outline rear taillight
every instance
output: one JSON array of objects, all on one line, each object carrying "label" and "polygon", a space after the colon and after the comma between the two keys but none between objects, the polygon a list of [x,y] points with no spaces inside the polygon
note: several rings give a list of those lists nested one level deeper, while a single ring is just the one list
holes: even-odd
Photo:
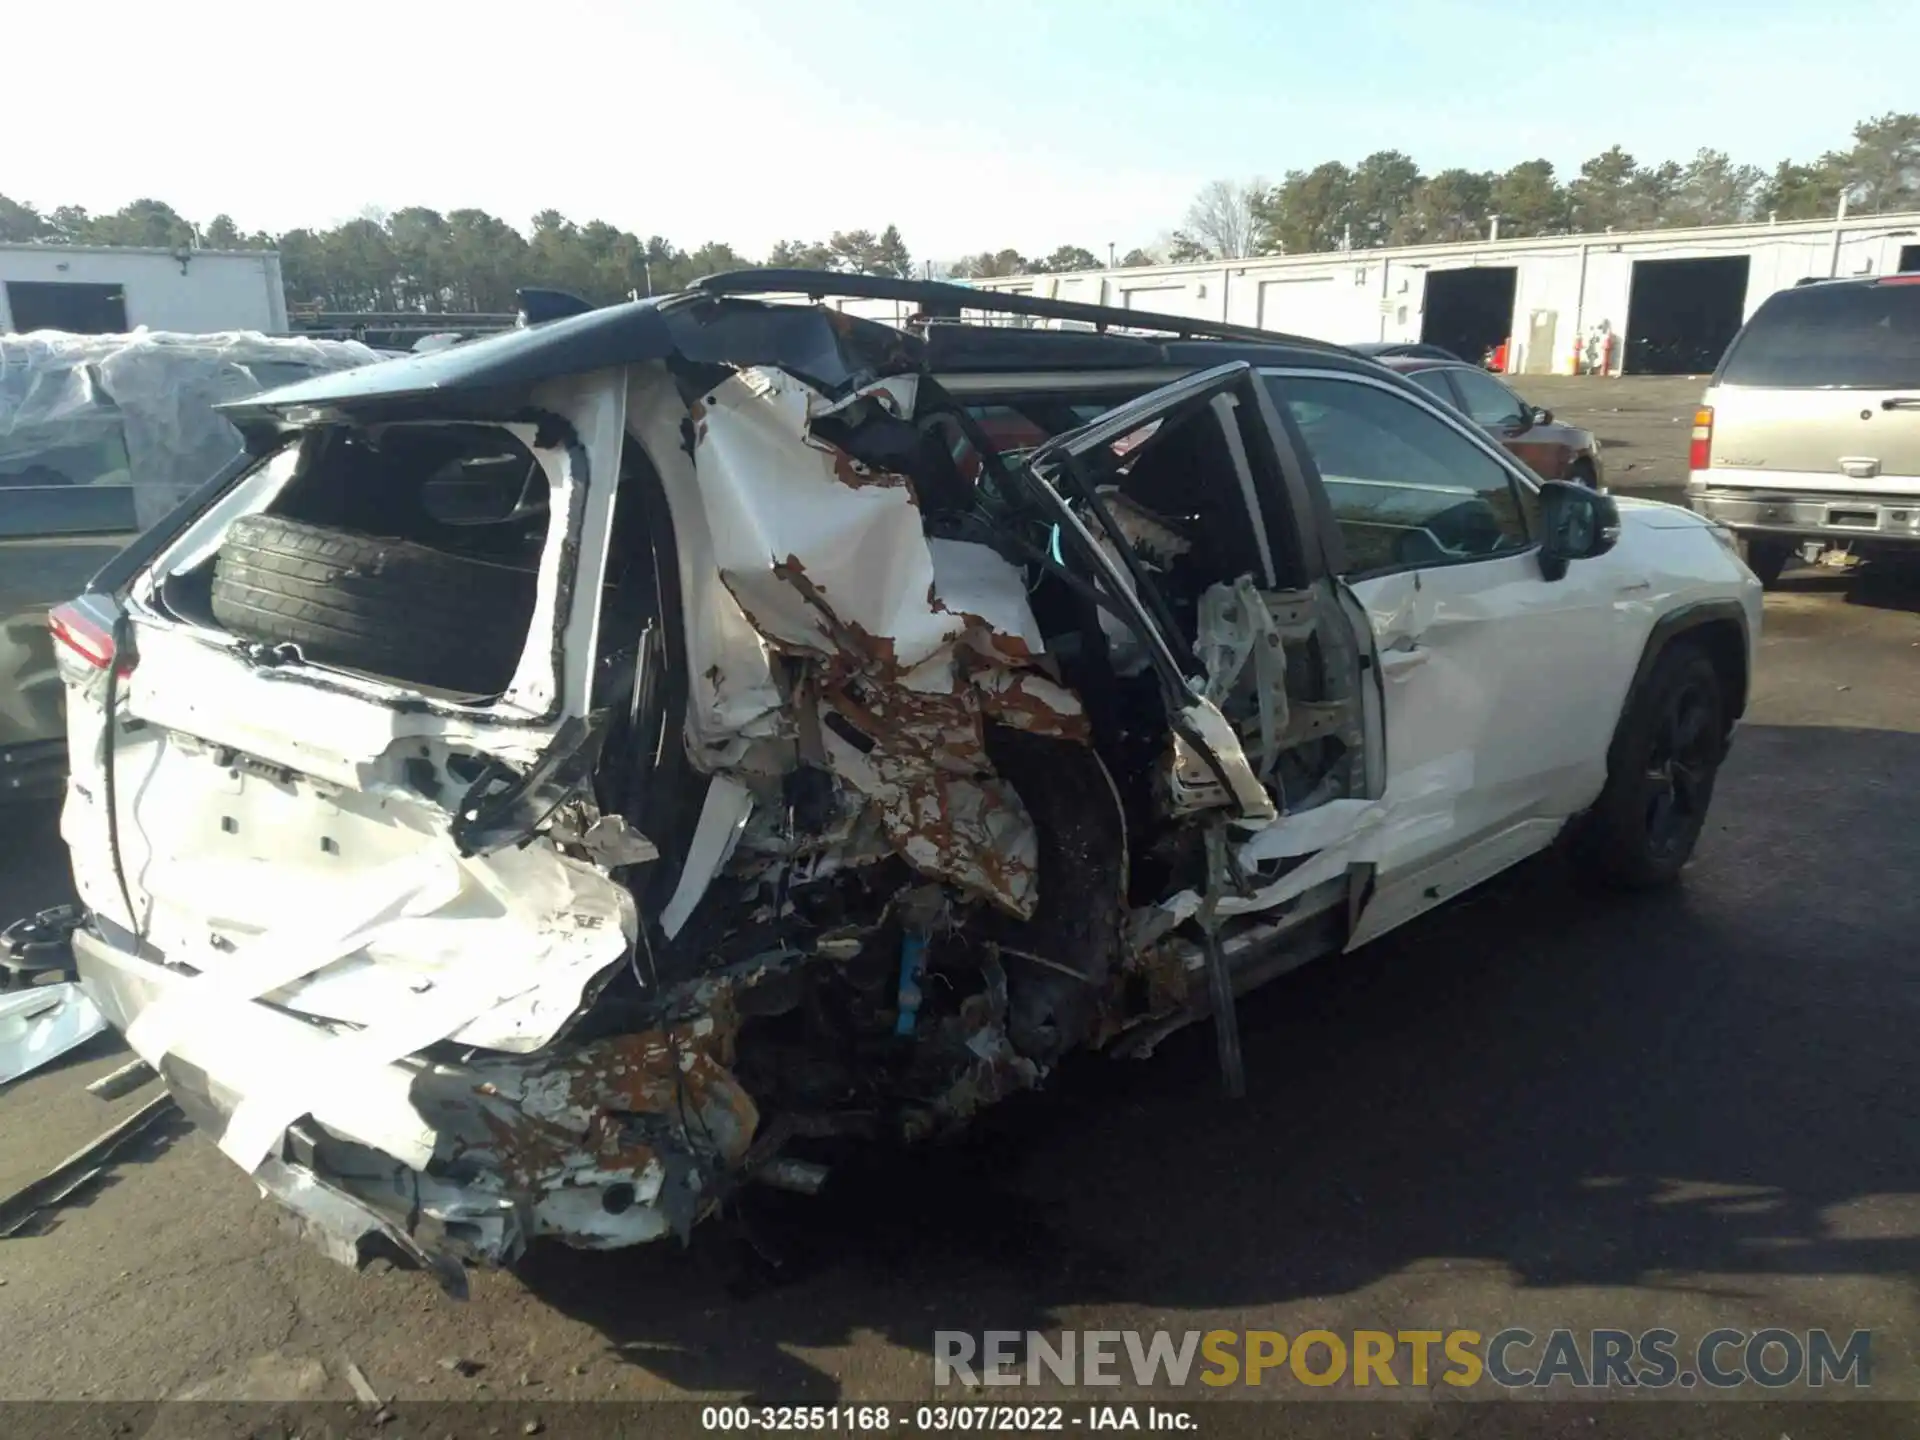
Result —
[{"label": "rear taillight", "polygon": [[1920,284],[1920,272],[1914,273],[1899,273],[1879,279],[1876,283],[1880,285],[1901,285]]},{"label": "rear taillight", "polygon": [[[105,614],[81,601],[58,605],[49,612],[48,623],[52,635],[68,656],[95,670],[106,670],[116,662],[116,650],[111,621]],[[120,660],[119,671],[123,676],[132,670],[132,658],[130,654]]]},{"label": "rear taillight", "polygon": [[1712,407],[1700,407],[1695,414],[1689,453],[1689,469],[1695,471],[1703,471],[1711,468],[1713,413]]}]

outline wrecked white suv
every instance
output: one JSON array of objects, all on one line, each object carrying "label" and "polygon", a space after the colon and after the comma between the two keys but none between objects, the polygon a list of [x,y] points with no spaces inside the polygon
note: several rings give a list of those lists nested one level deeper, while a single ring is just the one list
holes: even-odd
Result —
[{"label": "wrecked white suv", "polygon": [[[1760,589],[1718,530],[1686,511],[1538,480],[1462,417],[1393,373],[1340,348],[1223,326],[906,282],[759,272],[294,386],[228,407],[252,458],[212,482],[52,618],[69,692],[72,779],[63,824],[89,920],[73,939],[82,984],[202,1128],[340,1259],[399,1253],[460,1288],[463,1260],[512,1261],[535,1236],[611,1248],[684,1232],[748,1182],[812,1188],[840,1143],[927,1135],[1040,1080],[1072,1049],[1141,1054],[1177,1026],[1212,1015],[1229,1090],[1240,1078],[1233,995],[1310,958],[1355,947],[1568,835],[1580,864],[1628,885],[1671,881],[1692,852],[1749,681]],[[895,298],[946,314],[899,330],[764,296],[806,288]],[[1080,330],[969,323],[960,307],[1093,324]]]}]

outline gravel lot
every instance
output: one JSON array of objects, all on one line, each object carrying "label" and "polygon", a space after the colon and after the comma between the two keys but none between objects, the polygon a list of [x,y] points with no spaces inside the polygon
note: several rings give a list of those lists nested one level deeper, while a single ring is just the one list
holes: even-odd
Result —
[{"label": "gravel lot", "polygon": [[[1039,1097],[1007,1107],[965,1145],[838,1177],[821,1199],[770,1204],[757,1218],[770,1263],[721,1226],[677,1246],[601,1257],[537,1250],[519,1274],[476,1273],[471,1302],[451,1303],[417,1274],[353,1275],[285,1234],[245,1177],[190,1131],[137,1156],[40,1234],[0,1242],[0,1399],[350,1396],[344,1368],[354,1362],[385,1396],[529,1401],[689,1394],[810,1402],[928,1398],[934,1328],[1478,1328],[1874,1328],[1876,1395],[1919,1400],[1920,1150],[1920,957],[1913,792],[1920,787],[1920,591],[1896,578],[1803,571],[1770,600],[1762,671],[1696,863],[1677,893],[1629,900],[1591,897],[1545,859],[1349,958],[1316,964],[1242,1002],[1249,1098],[1222,1103],[1206,1030],[1176,1036],[1151,1063],[1079,1062]],[[1602,434],[1618,488],[1670,489],[1679,482],[1695,381],[1526,383],[1529,397]],[[141,1097],[104,1107],[80,1088],[123,1058],[107,1043],[0,1093],[0,1187],[11,1188],[88,1139]],[[65,879],[50,811],[0,825],[0,919],[60,899]],[[1431,1405],[1369,1407],[1376,1435],[1434,1434]],[[1897,1433],[1895,1407],[1852,1406],[1848,1434]]]},{"label": "gravel lot", "polygon": [[1513,377],[1512,386],[1533,403],[1553,410],[1557,419],[1590,430],[1602,441],[1607,487],[1621,494],[1679,502],[1688,477],[1686,460],[1693,415],[1707,386],[1709,377],[1521,377]]}]

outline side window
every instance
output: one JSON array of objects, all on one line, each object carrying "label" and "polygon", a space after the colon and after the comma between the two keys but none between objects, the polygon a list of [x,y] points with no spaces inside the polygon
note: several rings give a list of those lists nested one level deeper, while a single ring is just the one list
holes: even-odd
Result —
[{"label": "side window", "polygon": [[1291,413],[1320,474],[1345,541],[1351,575],[1408,566],[1473,561],[1525,549],[1530,541],[1525,509],[1511,473],[1481,446],[1404,396],[1358,380],[1286,377],[1270,380],[1275,399]]},{"label": "side window", "polygon": [[1525,416],[1525,406],[1516,394],[1491,376],[1479,371],[1460,369],[1453,374],[1462,394],[1467,412],[1475,422],[1484,426],[1495,427],[1518,424]]},{"label": "side window", "polygon": [[47,424],[0,437],[0,537],[11,538],[136,532],[139,528],[125,439],[117,419],[108,418],[103,424]]},{"label": "side window", "polygon": [[1456,409],[1459,403],[1447,381],[1444,371],[1436,369],[1406,372],[1406,378],[1432,394],[1442,403]]}]

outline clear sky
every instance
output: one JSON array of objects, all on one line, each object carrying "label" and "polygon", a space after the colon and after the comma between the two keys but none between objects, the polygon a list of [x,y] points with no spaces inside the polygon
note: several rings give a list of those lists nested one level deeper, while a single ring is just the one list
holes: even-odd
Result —
[{"label": "clear sky", "polygon": [[1531,0],[1166,0],[944,0],[628,0],[306,0],[95,0],[67,7],[13,1],[0,21],[9,138],[0,150],[0,192],[45,207],[74,202],[99,212],[150,195],[202,223],[225,210],[246,230],[330,225],[375,206],[481,207],[520,225],[547,206],[691,246],[715,238],[757,255],[777,240],[897,222],[916,256],[946,259],[982,248],[1143,245],[1174,225],[1197,186],[1401,148],[1426,168],[1495,168],[1543,154],[1565,173],[1615,141],[1646,162],[1718,147],[1761,166],[1844,147],[1856,119],[1920,106],[1920,0]]}]

